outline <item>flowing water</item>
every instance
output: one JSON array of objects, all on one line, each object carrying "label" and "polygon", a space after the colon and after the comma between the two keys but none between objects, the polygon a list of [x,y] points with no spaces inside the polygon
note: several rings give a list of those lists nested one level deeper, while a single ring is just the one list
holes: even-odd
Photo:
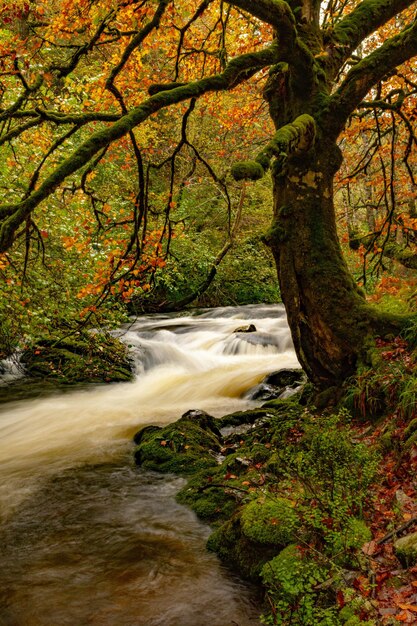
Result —
[{"label": "flowing water", "polygon": [[[250,590],[230,575],[204,547],[209,531],[189,510],[175,503],[175,494],[184,483],[181,478],[146,472],[133,466],[131,437],[142,425],[171,423],[188,409],[203,409],[216,416],[251,406],[245,393],[272,370],[297,366],[282,306],[226,307],[183,315],[144,316],[115,333],[130,346],[137,373],[135,382],[86,389],[2,405],[0,414],[0,626],[247,626],[259,623]],[[255,323],[256,333],[233,333],[236,328]]]}]

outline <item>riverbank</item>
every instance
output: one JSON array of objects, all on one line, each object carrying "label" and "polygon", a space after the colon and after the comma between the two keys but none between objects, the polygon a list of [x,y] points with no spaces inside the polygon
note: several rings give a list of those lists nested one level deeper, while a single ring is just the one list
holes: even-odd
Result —
[{"label": "riverbank", "polygon": [[[3,547],[13,567],[13,583],[5,566],[7,616],[18,626],[24,626],[35,601],[42,626],[101,619],[101,624],[149,622],[166,626],[241,623],[240,612],[231,611],[230,620],[198,621],[211,603],[205,592],[213,575],[219,590],[226,585],[214,570],[195,592],[198,567],[190,580],[186,541],[177,534],[179,503],[170,524],[159,519],[158,499],[167,507],[163,489],[173,481],[180,490],[179,498],[213,528],[209,545],[229,566],[262,585],[266,594],[265,623],[284,623],[291,611],[291,624],[371,624],[375,626],[414,622],[414,557],[394,543],[413,533],[417,515],[415,487],[415,357],[404,342],[380,343],[372,356],[372,364],[343,390],[331,389],[314,398],[307,385],[299,397],[266,401],[274,395],[293,393],[302,381],[285,379],[274,389],[276,367],[292,372],[297,366],[282,306],[234,307],[177,315],[145,316],[120,329],[118,336],[129,347],[137,377],[130,383],[88,385],[80,389],[67,384],[62,391],[0,407],[0,507],[6,518]],[[92,530],[101,520],[95,553],[99,566],[87,567]],[[136,501],[150,473],[160,487],[149,487],[146,502]],[[131,439],[140,426],[136,455],[143,468],[128,467],[133,460]],[[174,581],[183,587],[181,605],[165,591]],[[225,607],[245,596],[244,589],[221,595]],[[153,547],[162,545],[161,534],[166,540],[155,575]],[[114,612],[106,623],[107,598],[114,598]],[[103,472],[108,491],[95,490]],[[92,615],[89,596],[93,588],[98,590]],[[153,595],[152,609],[143,606],[142,598]],[[42,580],[44,595],[28,580]],[[138,509],[146,523],[135,524]],[[73,527],[80,545],[75,554]],[[64,551],[68,558],[65,567],[60,556]],[[65,593],[71,577],[71,598]],[[145,552],[153,557],[142,564]],[[171,474],[154,474],[162,468]],[[45,486],[49,493],[46,513]],[[209,570],[217,561],[213,554]],[[195,564],[203,557],[197,552]]]},{"label": "riverbank", "polygon": [[38,340],[10,359],[0,362],[0,403],[46,396],[75,389],[88,389],[89,385],[131,381],[133,377],[133,364],[126,345],[108,333],[80,331],[68,337],[49,336]]},{"label": "riverbank", "polygon": [[215,420],[202,411],[189,411],[178,421],[163,428],[151,427],[137,433],[135,457],[139,466],[186,475],[188,483],[177,495],[178,501],[192,508],[198,516],[213,527],[206,546],[242,576],[263,586],[265,595],[264,624],[375,626],[382,624],[414,623],[417,612],[415,576],[417,569],[417,507],[414,477],[417,466],[415,447],[417,419],[405,419],[389,407],[370,418],[360,410],[360,394],[355,400],[356,409],[354,419],[345,406],[352,403],[353,387],[348,387],[336,406],[318,412],[303,393],[284,400],[272,400],[255,409],[230,414]]}]

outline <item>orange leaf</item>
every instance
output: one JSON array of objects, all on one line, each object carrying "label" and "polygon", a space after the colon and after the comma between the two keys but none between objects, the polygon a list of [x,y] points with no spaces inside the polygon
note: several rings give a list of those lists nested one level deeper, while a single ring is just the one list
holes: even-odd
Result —
[{"label": "orange leaf", "polygon": [[406,622],[408,619],[408,613],[405,611],[403,611],[403,612],[395,617],[396,620],[399,621]]},{"label": "orange leaf", "polygon": [[405,610],[411,611],[417,613],[417,605],[407,604],[398,603],[397,606],[402,609]]}]

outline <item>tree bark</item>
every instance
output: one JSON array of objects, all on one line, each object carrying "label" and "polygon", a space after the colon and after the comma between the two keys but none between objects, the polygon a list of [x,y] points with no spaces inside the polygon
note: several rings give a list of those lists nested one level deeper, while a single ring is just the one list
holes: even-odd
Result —
[{"label": "tree bark", "polygon": [[358,357],[371,330],[372,320],[370,309],[348,270],[344,260],[337,235],[333,202],[333,178],[341,162],[340,152],[336,144],[318,143],[313,154],[308,158],[292,159],[285,172],[273,172],[274,184],[274,221],[266,240],[272,251],[276,262],[283,301],[285,305],[296,351],[300,362],[312,382],[321,387],[339,384],[354,372]]}]

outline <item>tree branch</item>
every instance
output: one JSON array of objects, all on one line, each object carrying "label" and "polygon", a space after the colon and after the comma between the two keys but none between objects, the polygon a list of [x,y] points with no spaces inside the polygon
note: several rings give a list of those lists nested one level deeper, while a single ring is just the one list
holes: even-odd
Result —
[{"label": "tree branch", "polygon": [[389,258],[398,262],[405,267],[413,270],[417,270],[417,252],[409,248],[402,248],[397,244],[393,243],[389,243],[384,246],[383,252],[384,256]]},{"label": "tree branch", "polygon": [[119,62],[112,70],[106,82],[106,89],[111,91],[115,80],[126,64],[134,50],[140,46],[146,38],[154,29],[158,28],[163,15],[169,3],[169,0],[160,0],[160,1],[153,17],[148,24],[135,35],[125,49]]},{"label": "tree branch", "polygon": [[336,54],[339,58],[339,68],[343,62],[347,60],[354,50],[358,47],[361,42],[392,18],[408,7],[414,4],[414,0],[363,0],[354,10],[336,25],[332,34],[331,40],[337,51]]},{"label": "tree branch", "polygon": [[246,179],[253,180],[257,180],[263,177],[265,173],[270,167],[270,163],[273,157],[277,159],[281,166],[289,156],[303,153],[308,151],[314,143],[316,132],[316,126],[315,121],[310,115],[304,114],[295,119],[293,122],[282,127],[276,132],[273,138],[261,152],[257,156],[254,161],[239,162],[232,167],[232,174],[236,181]]},{"label": "tree branch", "polygon": [[344,127],[351,113],[359,106],[366,95],[374,85],[383,79],[392,70],[417,54],[417,20],[407,26],[401,33],[387,40],[384,44],[353,67],[348,73],[341,86],[329,100],[329,106],[322,124],[326,131],[337,137]]},{"label": "tree branch", "polygon": [[296,33],[295,24],[295,18],[289,5],[285,0],[227,0],[228,4],[244,10],[262,21],[271,25],[281,32],[283,27],[287,30],[288,34],[292,34],[295,38]]},{"label": "tree branch", "polygon": [[94,133],[69,157],[60,164],[29,197],[15,204],[6,204],[0,205],[0,218],[2,222],[0,230],[0,252],[7,250],[13,243],[15,233],[17,229],[41,201],[50,196],[64,180],[89,162],[92,157],[106,146],[124,136],[155,113],[164,108],[193,98],[197,98],[209,92],[229,90],[245,80],[248,71],[259,70],[276,62],[277,44],[273,43],[269,48],[261,51],[242,55],[230,61],[223,72],[170,90],[157,93],[122,117],[111,126]]}]

